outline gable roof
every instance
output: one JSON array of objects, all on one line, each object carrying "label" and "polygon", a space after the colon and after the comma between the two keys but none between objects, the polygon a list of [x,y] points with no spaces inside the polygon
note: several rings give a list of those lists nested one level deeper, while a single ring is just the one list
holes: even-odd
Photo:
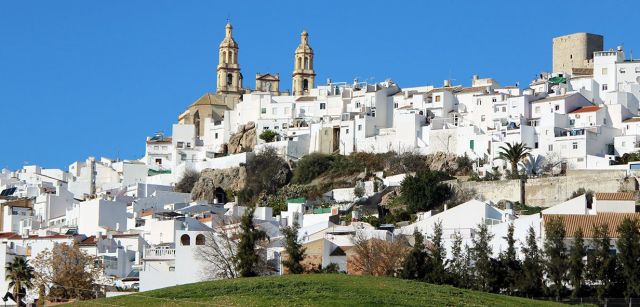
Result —
[{"label": "gable roof", "polygon": [[548,214],[543,214],[543,220],[545,224],[554,218],[559,218],[563,220],[567,237],[572,237],[579,228],[582,229],[584,238],[593,238],[594,225],[607,224],[610,237],[617,238],[618,236],[617,228],[623,221],[626,217],[640,219],[640,213],[599,213],[595,215],[574,215]]},{"label": "gable roof", "polygon": [[634,193],[632,192],[616,192],[614,193],[595,193],[595,196],[594,194],[596,200],[609,200],[628,201],[634,201],[636,198]]},{"label": "gable roof", "polygon": [[581,107],[571,112],[570,113],[570,114],[577,113],[581,113],[594,112],[599,110],[600,108],[599,106],[593,105],[591,106],[587,106]]}]

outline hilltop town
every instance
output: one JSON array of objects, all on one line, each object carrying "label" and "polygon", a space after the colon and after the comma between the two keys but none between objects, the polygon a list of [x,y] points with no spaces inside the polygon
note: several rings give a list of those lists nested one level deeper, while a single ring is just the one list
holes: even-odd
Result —
[{"label": "hilltop town", "polygon": [[[288,261],[292,236],[305,249],[301,266],[305,272],[333,271],[357,274],[400,276],[405,253],[423,243],[429,251],[440,246],[444,263],[451,264],[484,237],[489,260],[513,249],[513,258],[525,259],[533,241],[541,250],[548,240],[549,227],[561,220],[567,246],[572,244],[579,228],[588,246],[600,239],[596,225],[608,225],[612,251],[619,252],[618,239],[627,220],[639,218],[637,171],[640,167],[640,60],[635,60],[620,46],[606,47],[603,35],[578,33],[552,38],[552,71],[539,73],[528,85],[502,85],[491,77],[471,76],[467,87],[445,79],[442,84],[405,88],[389,79],[374,83],[317,81],[311,33],[301,32],[299,46],[294,46],[291,91],[281,90],[280,73],[256,73],[254,89],[247,87],[241,68],[241,58],[231,23],[227,23],[219,49],[215,91],[203,94],[178,115],[169,135],[159,132],[139,141],[146,149],[139,159],[123,160],[91,157],[71,163],[67,169],[49,169],[34,165],[0,172],[0,264],[0,274],[7,276],[7,265],[20,256],[42,265],[43,255],[63,244],[77,247],[99,264],[91,279],[93,287],[74,290],[49,279],[23,293],[27,303],[55,292],[60,298],[95,297],[131,291],[145,291],[213,279],[232,278],[242,275],[233,264],[248,218],[265,237],[256,247],[261,275],[292,274]],[[364,251],[379,255],[393,251],[396,262],[364,263]],[[0,279],[0,291],[10,291],[9,280]],[[555,284],[548,273],[539,280],[546,285]],[[480,289],[503,293],[513,290],[509,284],[496,290]],[[576,288],[567,280],[566,289]]]}]

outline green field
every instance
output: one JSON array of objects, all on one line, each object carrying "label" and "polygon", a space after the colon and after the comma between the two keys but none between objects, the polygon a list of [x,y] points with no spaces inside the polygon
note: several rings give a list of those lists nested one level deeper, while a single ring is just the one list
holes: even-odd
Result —
[{"label": "green field", "polygon": [[555,303],[538,301],[455,288],[450,286],[441,286],[418,282],[392,278],[340,275],[342,274],[310,274],[236,279],[196,283],[118,297],[88,301],[72,304],[76,306],[295,306],[379,306],[383,305],[406,306],[555,306]]}]

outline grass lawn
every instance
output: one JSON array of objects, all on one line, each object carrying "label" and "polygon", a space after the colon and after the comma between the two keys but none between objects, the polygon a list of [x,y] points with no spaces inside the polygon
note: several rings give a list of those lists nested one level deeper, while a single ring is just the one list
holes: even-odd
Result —
[{"label": "grass lawn", "polygon": [[338,274],[310,274],[247,278],[203,282],[138,293],[130,295],[75,303],[71,306],[281,306],[379,306],[383,305],[406,306],[555,306],[559,304],[455,288],[393,278],[362,276],[353,276]]}]

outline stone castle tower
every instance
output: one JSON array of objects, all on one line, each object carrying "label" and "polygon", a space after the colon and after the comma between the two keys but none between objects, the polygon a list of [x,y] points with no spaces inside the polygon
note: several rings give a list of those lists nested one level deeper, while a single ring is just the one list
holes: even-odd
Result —
[{"label": "stone castle tower", "polygon": [[243,79],[238,62],[238,45],[232,36],[232,30],[233,28],[229,21],[226,25],[226,34],[219,47],[219,63],[217,67],[217,84],[216,89],[217,93],[242,93],[242,79]]},{"label": "stone castle tower", "polygon": [[292,94],[298,96],[308,94],[313,87],[316,74],[313,68],[313,56],[314,58],[313,50],[308,43],[308,33],[304,30],[301,35],[301,41],[295,51],[294,60],[293,82],[292,87]]},{"label": "stone castle tower", "polygon": [[604,38],[600,35],[588,33],[576,33],[553,38],[553,44],[552,65],[553,72],[561,72],[573,74],[582,70],[591,70],[593,67],[593,53],[597,51],[602,51]]}]

